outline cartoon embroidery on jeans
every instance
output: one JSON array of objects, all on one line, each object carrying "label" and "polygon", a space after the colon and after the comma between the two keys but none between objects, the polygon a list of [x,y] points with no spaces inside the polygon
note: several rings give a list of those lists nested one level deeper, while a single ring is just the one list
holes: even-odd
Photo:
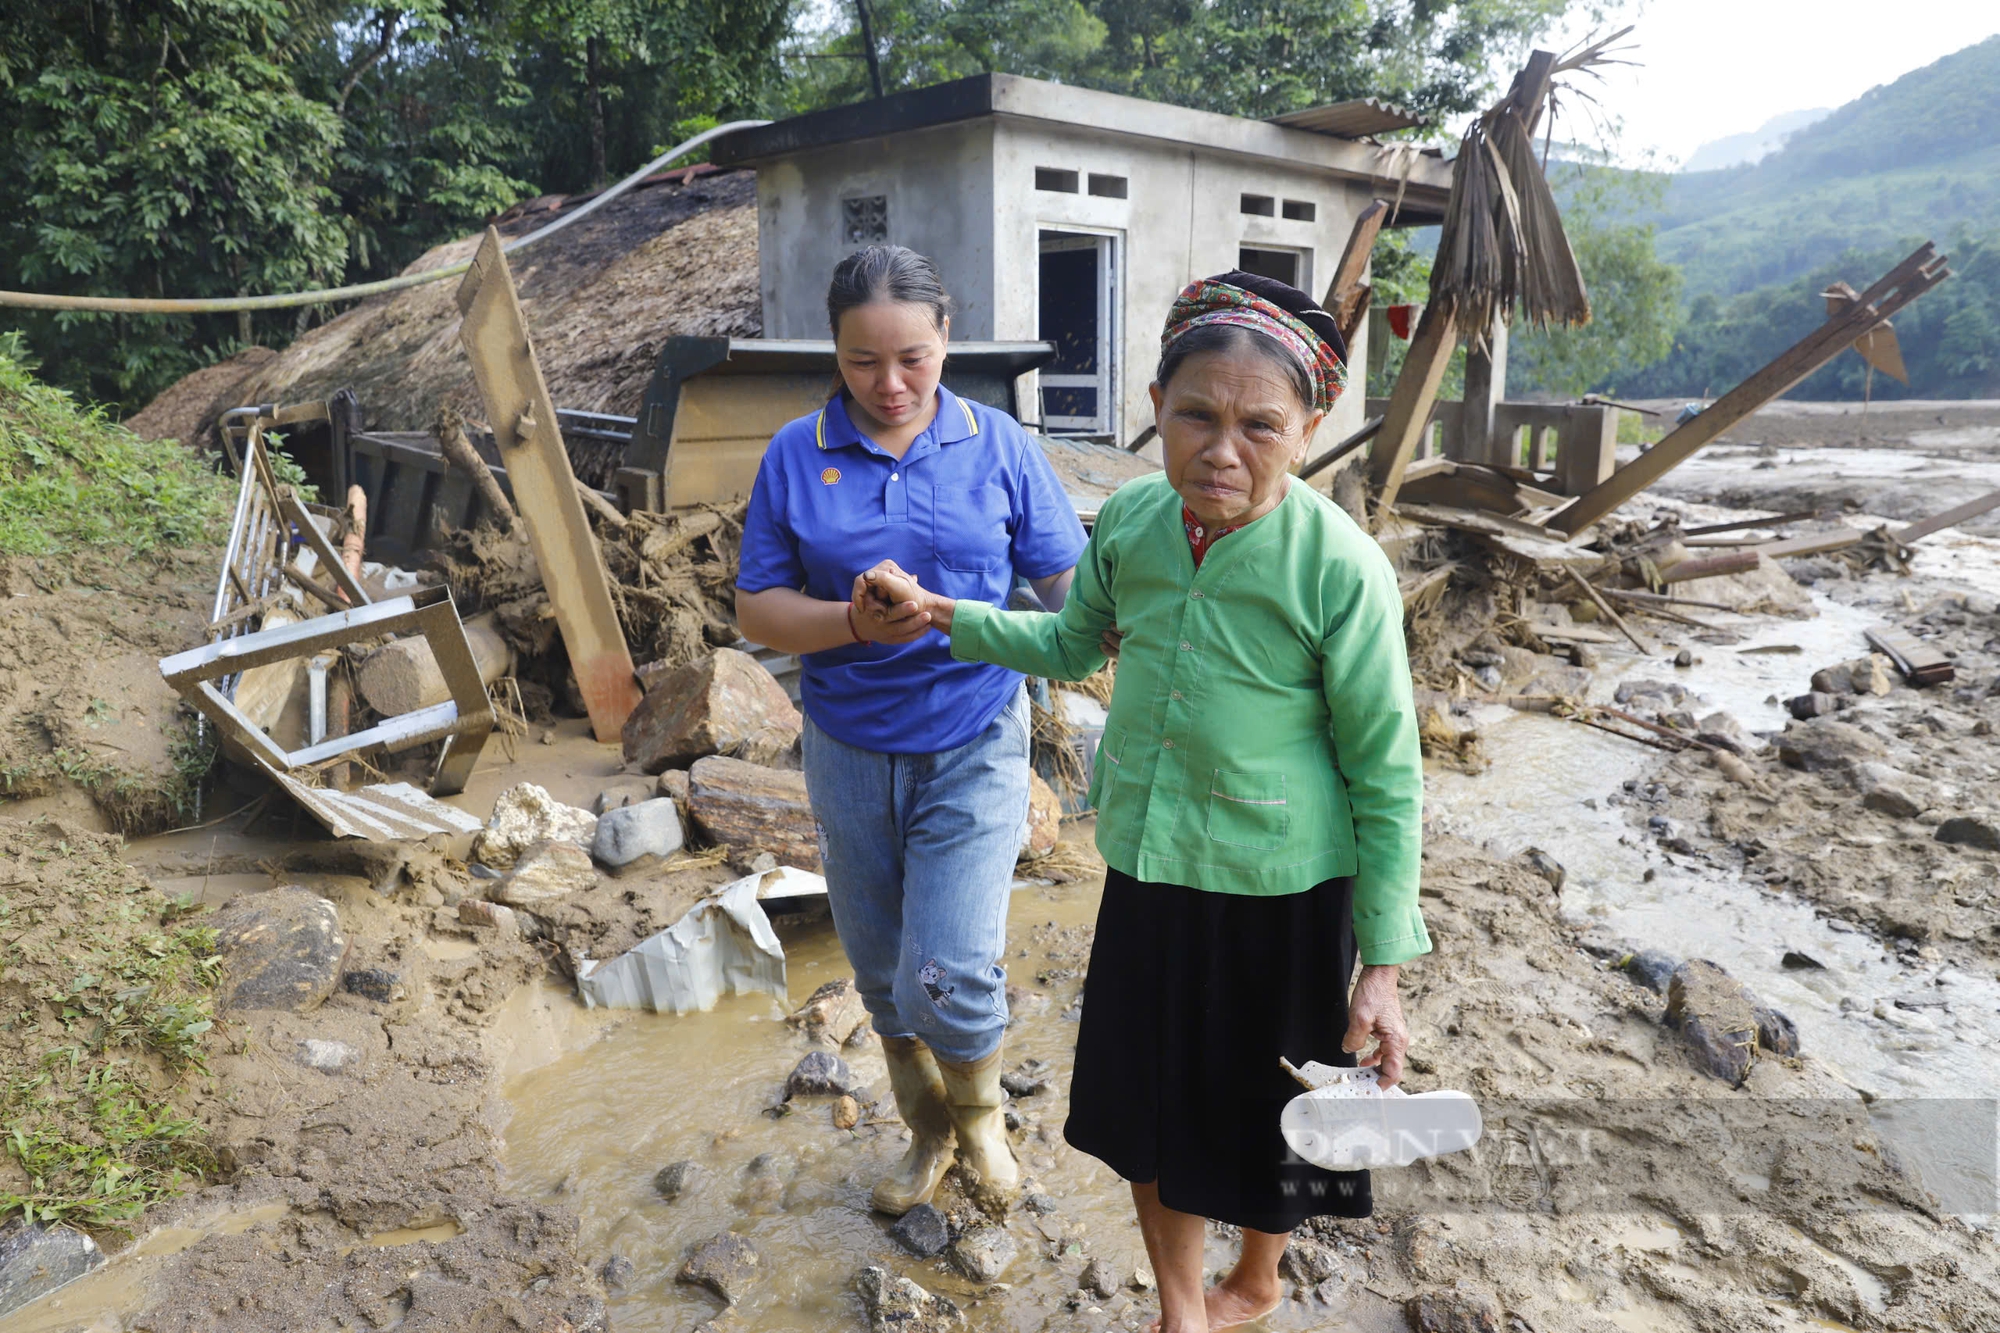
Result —
[{"label": "cartoon embroidery on jeans", "polygon": [[941,985],[945,975],[944,968],[933,958],[926,962],[919,970],[918,977],[927,995],[935,1005],[941,1008],[945,1006],[955,992],[955,987]]}]

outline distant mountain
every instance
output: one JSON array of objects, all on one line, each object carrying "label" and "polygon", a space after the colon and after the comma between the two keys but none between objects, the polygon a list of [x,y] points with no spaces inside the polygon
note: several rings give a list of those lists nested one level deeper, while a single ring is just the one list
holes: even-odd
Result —
[{"label": "distant mountain", "polygon": [[2000,217],[2000,36],[1974,45],[1868,92],[1789,136],[1782,147],[1751,165],[1676,175],[1658,220],[1660,256],[1683,267],[1688,296],[1735,294],[1818,270],[1850,248],[1875,252],[1924,236],[1944,242],[1961,223],[1990,229]]},{"label": "distant mountain", "polygon": [[1693,152],[1681,168],[1685,172],[1709,171],[1753,164],[1782,148],[1791,135],[1831,114],[1832,108],[1814,108],[1783,113],[1770,119],[1756,130],[1723,137],[1703,144]]}]

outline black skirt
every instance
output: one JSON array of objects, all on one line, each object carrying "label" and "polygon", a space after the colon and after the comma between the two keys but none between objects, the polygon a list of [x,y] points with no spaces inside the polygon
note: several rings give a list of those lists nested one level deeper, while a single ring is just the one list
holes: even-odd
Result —
[{"label": "black skirt", "polygon": [[1341,1052],[1356,951],[1351,919],[1352,879],[1340,877],[1298,894],[1262,897],[1207,892],[1169,884],[1143,883],[1114,869],[1108,871],[1086,983],[1065,1138],[1072,1146],[1099,1159],[1129,1182],[1157,1182],[1161,1200],[1169,1208],[1268,1233],[1287,1233],[1311,1216],[1367,1217],[1373,1212],[1369,1173],[1318,1169],[1290,1151],[1279,1130],[1282,1108],[1303,1089],[1278,1065],[1279,1057],[1352,1067],[1356,1057]]}]

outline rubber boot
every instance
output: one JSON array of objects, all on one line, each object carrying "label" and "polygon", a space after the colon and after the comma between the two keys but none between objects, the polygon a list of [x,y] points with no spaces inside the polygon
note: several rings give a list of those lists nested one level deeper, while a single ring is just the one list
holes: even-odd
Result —
[{"label": "rubber boot", "polygon": [[1019,1187],[1019,1169],[1006,1130],[1003,1108],[1005,1095],[1000,1083],[1002,1052],[997,1049],[987,1057],[970,1063],[956,1063],[940,1059],[936,1062],[945,1086],[947,1108],[957,1137],[959,1161],[977,1172],[982,1185],[1008,1195]]},{"label": "rubber boot", "polygon": [[916,1037],[894,1038],[881,1038],[891,1086],[901,1117],[912,1133],[911,1145],[892,1173],[877,1184],[872,1194],[873,1207],[882,1212],[897,1217],[930,1200],[954,1160],[954,1133],[939,1067],[928,1047]]}]

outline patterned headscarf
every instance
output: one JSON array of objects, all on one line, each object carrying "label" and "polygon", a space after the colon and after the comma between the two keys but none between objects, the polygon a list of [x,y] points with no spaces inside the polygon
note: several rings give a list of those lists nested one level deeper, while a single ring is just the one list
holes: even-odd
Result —
[{"label": "patterned headscarf", "polygon": [[1331,409],[1345,387],[1346,371],[1343,363],[1324,339],[1298,318],[1273,303],[1245,289],[1210,279],[1202,279],[1188,285],[1179,295],[1170,311],[1162,338],[1162,351],[1195,327],[1221,324],[1248,328],[1278,342],[1303,366],[1313,386],[1313,408],[1323,412]]}]

